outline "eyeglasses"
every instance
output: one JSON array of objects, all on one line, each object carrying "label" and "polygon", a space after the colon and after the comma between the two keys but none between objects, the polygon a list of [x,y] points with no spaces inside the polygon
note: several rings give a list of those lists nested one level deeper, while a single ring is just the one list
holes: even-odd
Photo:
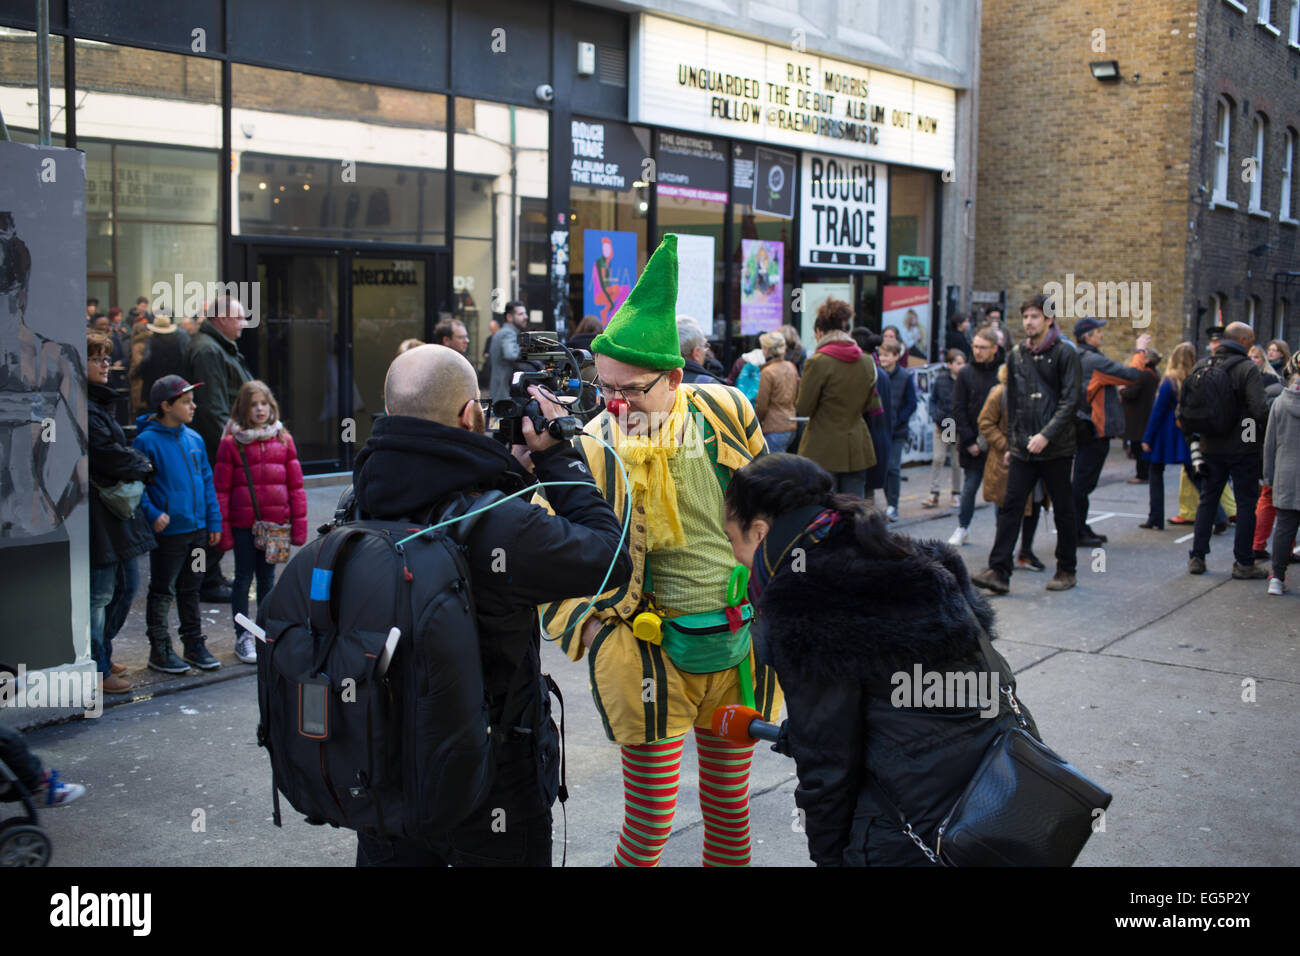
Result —
[{"label": "eyeglasses", "polygon": [[669,372],[663,371],[646,386],[630,386],[619,388],[612,387],[598,380],[591,383],[605,398],[617,397],[625,400],[644,399],[648,394]]},{"label": "eyeglasses", "polygon": [[89,363],[96,363],[106,365],[112,365],[112,360],[110,356],[96,356],[88,359]]},{"label": "eyeglasses", "polygon": [[472,403],[477,403],[485,416],[490,413],[492,402],[490,398],[485,399],[480,398],[478,399],[470,399],[462,408],[459,414],[463,414],[465,410]]}]

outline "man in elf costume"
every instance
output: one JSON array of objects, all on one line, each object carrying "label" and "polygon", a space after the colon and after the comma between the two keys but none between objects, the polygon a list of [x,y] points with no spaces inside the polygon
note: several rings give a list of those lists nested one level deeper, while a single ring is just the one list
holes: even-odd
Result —
[{"label": "man in elf costume", "polygon": [[[781,697],[772,668],[756,664],[748,630],[751,614],[743,568],[738,569],[724,530],[723,494],[732,474],[766,449],[752,405],[737,389],[720,384],[684,385],[675,314],[678,266],[675,235],[665,237],[622,307],[591,346],[606,407],[576,441],[597,484],[622,521],[631,508],[628,532],[634,570],[629,583],[590,600],[570,600],[542,606],[542,626],[575,661],[587,655],[593,696],[608,736],[622,747],[626,815],[614,859],[621,866],[657,866],[672,827],[685,739],[693,727],[699,754],[699,789],[704,826],[704,865],[748,865],[751,855],[748,777],[754,748],[717,738],[710,732],[713,710],[725,704],[748,703],[770,720],[780,715]],[[631,497],[614,454],[592,436],[599,436],[616,450],[630,481]]]}]

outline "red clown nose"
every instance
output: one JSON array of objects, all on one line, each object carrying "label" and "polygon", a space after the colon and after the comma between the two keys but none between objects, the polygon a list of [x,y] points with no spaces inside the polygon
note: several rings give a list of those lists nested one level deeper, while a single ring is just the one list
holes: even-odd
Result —
[{"label": "red clown nose", "polygon": [[628,404],[626,400],[618,398],[612,398],[607,400],[606,406],[611,415],[617,418],[621,418],[625,416],[628,410]]}]

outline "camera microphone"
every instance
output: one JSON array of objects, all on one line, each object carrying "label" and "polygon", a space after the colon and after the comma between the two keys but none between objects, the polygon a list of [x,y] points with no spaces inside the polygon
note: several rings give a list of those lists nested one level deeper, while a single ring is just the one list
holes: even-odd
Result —
[{"label": "camera microphone", "polygon": [[780,727],[776,724],[763,720],[761,713],[752,708],[741,705],[727,705],[715,709],[712,721],[712,731],[715,736],[743,743],[752,742],[760,739],[775,742],[779,739]]}]

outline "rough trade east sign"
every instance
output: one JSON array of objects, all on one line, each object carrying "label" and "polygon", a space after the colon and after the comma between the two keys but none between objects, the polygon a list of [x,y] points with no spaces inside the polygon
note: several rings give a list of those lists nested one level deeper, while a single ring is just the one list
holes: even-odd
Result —
[{"label": "rough trade east sign", "polygon": [[888,168],[881,164],[825,154],[804,153],[800,209],[800,265],[807,267],[884,271],[888,201]]}]

